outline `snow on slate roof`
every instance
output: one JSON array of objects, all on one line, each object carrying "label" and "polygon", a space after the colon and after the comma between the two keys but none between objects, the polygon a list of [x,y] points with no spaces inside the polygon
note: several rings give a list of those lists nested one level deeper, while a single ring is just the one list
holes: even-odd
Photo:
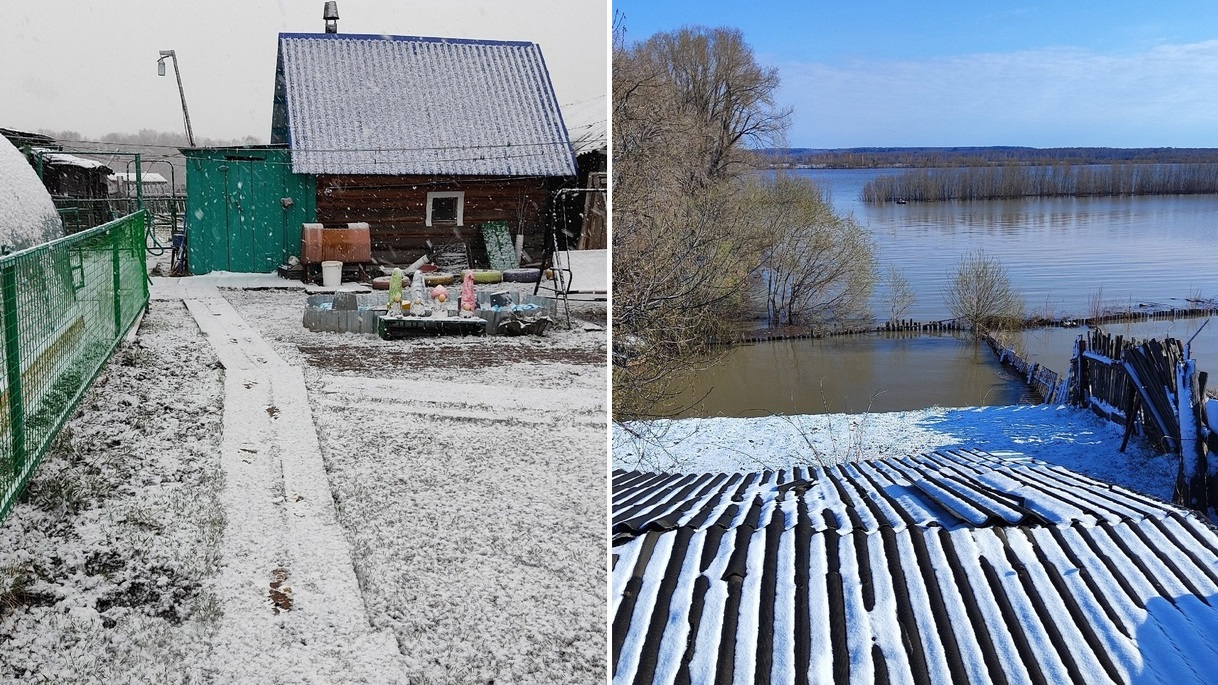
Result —
[{"label": "snow on slate roof", "polygon": [[1050,683],[1211,682],[1218,667],[1218,534],[1189,512],[1043,462],[963,451],[747,475],[613,473],[613,683],[766,682]]},{"label": "snow on slate roof", "polygon": [[273,142],[287,142],[292,150],[293,172],[308,174],[435,174],[497,176],[568,176],[576,173],[572,149],[539,46],[534,43],[346,34],[280,34]]},{"label": "snow on slate roof", "polygon": [[43,157],[44,163],[61,166],[70,166],[88,169],[110,169],[106,165],[95,160],[88,159],[65,153],[51,152],[44,151]]},{"label": "snow on slate roof", "polygon": [[572,145],[577,155],[599,150],[606,151],[608,144],[608,126],[607,101],[605,95],[592,99],[564,106],[562,110],[564,119],[571,137]]},{"label": "snow on slate roof", "polygon": [[[157,172],[141,172],[140,181],[146,185],[166,184],[170,181]],[[110,174],[109,178],[114,180],[134,183],[137,175],[133,172],[117,172],[119,173]]]}]

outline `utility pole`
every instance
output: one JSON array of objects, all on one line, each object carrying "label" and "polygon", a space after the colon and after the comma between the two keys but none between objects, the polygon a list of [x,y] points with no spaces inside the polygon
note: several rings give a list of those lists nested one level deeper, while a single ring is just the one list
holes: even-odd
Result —
[{"label": "utility pole", "polygon": [[165,76],[165,67],[164,60],[168,58],[172,59],[181,101],[189,147],[195,147],[195,144],[181,78],[176,57],[175,50],[159,50],[160,57],[158,61],[158,76]]}]

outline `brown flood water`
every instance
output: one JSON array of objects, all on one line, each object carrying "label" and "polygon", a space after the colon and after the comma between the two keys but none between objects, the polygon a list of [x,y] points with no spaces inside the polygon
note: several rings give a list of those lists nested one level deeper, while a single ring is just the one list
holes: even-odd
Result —
[{"label": "brown flood water", "polygon": [[1032,401],[1021,382],[1003,369],[986,346],[981,348],[965,337],[898,334],[878,334],[810,340],[775,341],[735,347],[721,364],[698,374],[681,399],[686,404],[694,403],[681,417],[748,417],[774,415],[900,411],[929,407],[996,406]]}]

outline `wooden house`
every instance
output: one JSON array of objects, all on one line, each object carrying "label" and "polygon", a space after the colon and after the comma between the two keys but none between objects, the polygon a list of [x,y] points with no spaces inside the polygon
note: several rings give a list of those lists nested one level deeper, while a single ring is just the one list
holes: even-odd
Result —
[{"label": "wooden house", "polygon": [[575,157],[540,49],[534,43],[376,35],[283,33],[279,38],[271,143],[289,148],[292,173],[315,179],[316,221],[330,227],[359,221],[369,223],[373,256],[392,262],[410,261],[426,250],[428,240],[437,246],[466,244],[475,263],[485,263],[485,249],[478,229],[486,222],[505,222],[513,235],[523,235],[525,251],[539,257],[543,250],[544,228],[554,189],[576,177]]}]

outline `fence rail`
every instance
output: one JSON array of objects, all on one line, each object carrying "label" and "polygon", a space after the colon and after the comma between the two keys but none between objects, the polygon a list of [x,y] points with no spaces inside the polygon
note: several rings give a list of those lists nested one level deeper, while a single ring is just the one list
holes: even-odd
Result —
[{"label": "fence rail", "polygon": [[4,363],[0,369],[0,521],[8,513],[58,433],[114,349],[148,302],[144,238],[147,213],[141,211],[65,238],[0,257],[0,340]]},{"label": "fence rail", "polygon": [[[55,197],[53,201],[63,221],[67,233],[74,234],[135,213],[141,208],[136,198],[114,197],[98,199],[65,198]],[[168,245],[169,237],[182,222],[185,212],[185,197],[176,196],[152,196],[143,198],[143,209],[147,210],[147,223],[159,242]]]}]

